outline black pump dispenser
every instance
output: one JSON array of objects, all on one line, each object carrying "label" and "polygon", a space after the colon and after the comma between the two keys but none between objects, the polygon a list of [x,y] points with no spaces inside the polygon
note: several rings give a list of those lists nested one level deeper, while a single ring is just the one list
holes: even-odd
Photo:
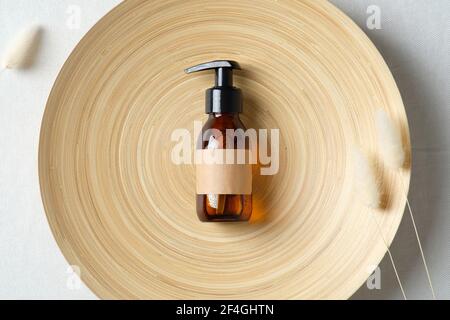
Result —
[{"label": "black pump dispenser", "polygon": [[241,69],[238,63],[234,61],[224,60],[218,60],[200,64],[186,69],[185,72],[189,74],[190,73],[206,70],[213,69],[215,70],[215,86],[206,90],[205,99],[205,113],[238,113],[242,112],[242,94],[240,89],[233,86],[233,69]]}]

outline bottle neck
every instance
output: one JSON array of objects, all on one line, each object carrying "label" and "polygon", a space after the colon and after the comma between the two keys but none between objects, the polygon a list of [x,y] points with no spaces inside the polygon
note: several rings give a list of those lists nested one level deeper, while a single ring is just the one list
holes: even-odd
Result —
[{"label": "bottle neck", "polygon": [[208,116],[210,119],[213,118],[222,118],[220,117],[227,118],[239,118],[239,114],[238,112],[234,112],[232,113],[209,113]]}]

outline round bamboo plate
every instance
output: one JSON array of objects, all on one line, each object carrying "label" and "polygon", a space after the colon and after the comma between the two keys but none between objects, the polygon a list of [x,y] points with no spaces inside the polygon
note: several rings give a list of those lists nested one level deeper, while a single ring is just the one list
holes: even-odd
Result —
[{"label": "round bamboo plate", "polygon": [[[50,225],[58,244],[70,264],[80,266],[82,280],[101,298],[280,299],[346,299],[358,289],[387,251],[369,210],[360,202],[354,188],[351,158],[352,145],[358,144],[376,160],[380,150],[376,140],[374,117],[376,108],[384,108],[402,130],[408,157],[410,149],[406,115],[397,87],[384,61],[374,46],[352,21],[328,2],[313,0],[296,1],[209,0],[126,1],[107,14],[81,41],[63,67],[50,94],[42,124],[39,154],[39,172],[43,201]],[[254,213],[250,223],[227,224],[198,222],[195,211],[195,179],[193,165],[177,166],[170,161],[172,131],[177,128],[193,129],[193,120],[204,120],[204,91],[214,81],[211,73],[184,75],[183,68],[213,59],[234,59],[241,64],[243,71],[235,73],[236,84],[245,95],[243,120],[250,128],[280,128],[280,169],[278,175],[254,177]],[[382,179],[383,206],[375,211],[386,239],[391,243],[402,217],[410,172],[408,167],[398,172],[389,171],[377,162],[377,172]]]}]

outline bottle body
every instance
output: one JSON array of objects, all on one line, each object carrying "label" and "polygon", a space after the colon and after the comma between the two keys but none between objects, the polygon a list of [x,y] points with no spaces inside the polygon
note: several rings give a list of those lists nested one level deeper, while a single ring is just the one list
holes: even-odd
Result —
[{"label": "bottle body", "polygon": [[[196,194],[196,205],[198,218],[203,221],[217,222],[249,221],[252,211],[252,194]],[[245,127],[239,118],[239,113],[210,113],[207,121],[203,127],[202,132],[198,140],[197,149],[209,149],[213,148],[222,149],[229,147],[236,149],[240,147],[236,141],[232,142],[232,146],[226,144],[226,130],[231,129],[235,130],[240,129],[245,130]],[[244,144],[244,148],[249,149],[248,144]],[[212,183],[222,183],[219,181],[209,181]],[[240,179],[243,177],[229,177],[235,179]]]}]

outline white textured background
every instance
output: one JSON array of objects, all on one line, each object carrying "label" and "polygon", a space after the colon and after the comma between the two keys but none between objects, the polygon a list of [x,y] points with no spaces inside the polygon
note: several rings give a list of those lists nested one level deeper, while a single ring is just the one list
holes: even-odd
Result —
[{"label": "white textured background", "polygon": [[[0,74],[0,298],[7,299],[90,299],[96,297],[83,285],[78,288],[71,275],[67,264],[54,240],[47,223],[40,198],[37,170],[37,157],[40,123],[47,97],[59,70],[75,45],[97,20],[117,4],[118,0],[0,0],[0,52],[19,29],[33,22],[41,23],[45,28],[43,43],[34,68],[26,71],[5,71]],[[332,2],[349,15],[369,36],[381,52],[391,69],[403,97],[410,124],[413,152],[413,171],[410,196],[436,291],[439,298],[450,299],[450,52],[450,0],[332,0]],[[408,298],[427,299],[431,297],[409,217],[406,213],[392,247],[392,251]],[[363,286],[353,297],[357,299],[402,299],[389,260],[385,258],[381,264],[381,290],[370,290]],[[381,9],[381,30],[369,30],[365,22],[370,15],[366,10],[372,4]],[[80,29],[68,28],[67,20],[70,14],[67,10],[73,4],[81,9]]]}]

